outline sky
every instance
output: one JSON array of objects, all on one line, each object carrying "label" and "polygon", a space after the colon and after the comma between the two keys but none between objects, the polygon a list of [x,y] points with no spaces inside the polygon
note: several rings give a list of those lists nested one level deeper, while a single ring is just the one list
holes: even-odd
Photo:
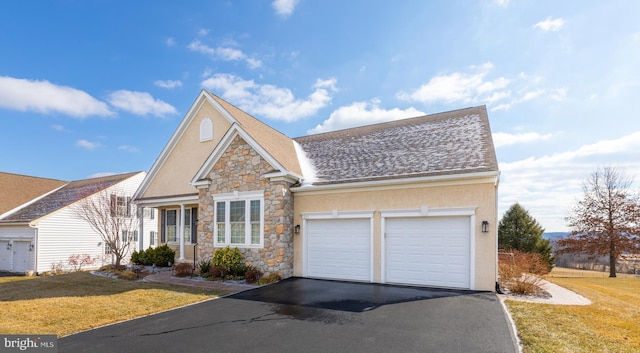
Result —
[{"label": "sky", "polygon": [[613,166],[629,177],[640,177],[640,53],[640,1],[453,0],[449,1],[308,0],[180,1],[61,0],[55,1],[22,0],[0,4],[0,171],[69,181],[116,173],[149,170],[202,88],[207,89],[291,137],[477,106],[486,104],[501,174],[499,187],[498,218],[517,201],[548,231],[568,231],[565,219],[582,193],[582,182],[598,167]]}]

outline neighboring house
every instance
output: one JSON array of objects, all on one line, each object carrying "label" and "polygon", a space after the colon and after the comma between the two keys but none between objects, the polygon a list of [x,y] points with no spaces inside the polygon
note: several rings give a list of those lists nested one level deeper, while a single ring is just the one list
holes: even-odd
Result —
[{"label": "neighboring house", "polygon": [[[0,270],[19,272],[33,271],[38,274],[57,268],[64,270],[72,269],[68,258],[73,255],[87,255],[96,260],[94,267],[98,267],[111,261],[108,250],[99,234],[92,229],[89,224],[78,217],[74,208],[85,199],[95,197],[102,192],[118,195],[111,207],[125,208],[136,217],[135,206],[131,205],[131,197],[146,175],[144,171],[69,182],[64,182],[55,189],[28,200],[22,199],[20,204],[0,216]],[[148,247],[150,238],[156,239],[157,223],[153,212],[147,211],[142,226],[144,232],[129,234],[133,240],[129,251]],[[18,194],[29,194],[32,183],[24,183],[14,192]],[[0,194],[0,203],[5,203],[5,194]],[[128,195],[129,197],[119,202],[119,195]],[[25,177],[36,183],[40,178]]]},{"label": "neighboring house", "polygon": [[210,92],[202,90],[133,197],[139,206],[159,208],[160,242],[168,244],[177,251],[178,262],[206,259],[218,248],[228,246],[240,248],[247,263],[267,273],[277,272],[285,278],[292,276],[489,290],[495,289],[497,263],[497,192],[499,173],[486,110],[484,106],[291,139]]}]

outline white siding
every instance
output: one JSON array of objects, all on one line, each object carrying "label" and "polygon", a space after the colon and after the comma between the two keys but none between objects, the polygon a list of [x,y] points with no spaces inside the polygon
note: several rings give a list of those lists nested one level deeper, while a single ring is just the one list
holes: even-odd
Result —
[{"label": "white siding", "polygon": [[[92,230],[89,224],[79,218],[72,209],[73,204],[41,219],[38,224],[37,265],[37,272],[51,271],[53,266],[62,265],[63,270],[69,270],[73,268],[69,263],[69,257],[73,255],[87,255],[98,259],[93,267],[99,267],[110,262],[110,258],[104,256],[105,244],[99,234]],[[108,190],[118,194],[132,196],[144,178],[145,173],[141,173],[109,188]],[[148,247],[148,233],[157,228],[156,220],[145,220],[145,247]],[[128,252],[138,249],[138,244],[132,242]],[[123,264],[129,262],[126,257]],[[135,209],[131,213],[135,215]],[[91,268],[86,266],[82,268]]]}]

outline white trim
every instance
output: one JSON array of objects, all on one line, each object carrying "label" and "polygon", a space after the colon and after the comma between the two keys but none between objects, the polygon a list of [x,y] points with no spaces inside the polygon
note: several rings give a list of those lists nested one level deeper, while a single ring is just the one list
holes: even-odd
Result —
[{"label": "white trim", "polygon": [[301,180],[303,176],[300,176],[295,173],[290,172],[282,165],[258,143],[238,124],[234,122],[214,150],[210,155],[202,166],[197,172],[189,184],[197,187],[202,186],[207,182],[209,172],[231,144],[237,135],[241,138],[275,169],[281,171],[278,173],[270,173],[271,177],[286,177],[296,181]]},{"label": "white trim", "polygon": [[381,247],[381,256],[380,267],[381,283],[386,283],[386,218],[403,218],[412,217],[419,218],[442,217],[469,217],[469,289],[475,290],[475,261],[476,245],[475,238],[476,206],[460,207],[434,208],[428,208],[426,205],[416,209],[404,209],[384,210],[380,211],[381,215],[381,237],[380,241]]},{"label": "white trim", "polygon": [[200,135],[200,142],[203,142],[213,140],[213,123],[211,119],[207,117],[206,117],[201,120],[199,128],[200,132],[199,137]]},{"label": "white trim", "polygon": [[370,234],[369,243],[370,247],[369,251],[370,255],[369,282],[373,282],[374,252],[374,210],[354,211],[345,211],[333,210],[329,212],[305,212],[301,213],[303,224],[302,238],[303,254],[302,265],[303,273],[303,277],[308,277],[308,258],[309,254],[308,249],[308,234],[307,232],[309,220],[343,219],[369,219],[370,225]]},{"label": "white trim", "polygon": [[[264,217],[265,210],[264,191],[253,191],[243,192],[233,191],[235,192],[214,195],[213,200],[214,213],[213,220],[213,246],[217,248],[219,247],[232,246],[240,248],[256,248],[260,249],[264,248]],[[251,244],[251,236],[246,234],[251,231],[251,227],[245,228],[245,244],[235,244],[231,243],[230,218],[230,201],[245,201],[245,224],[251,223],[250,216],[251,207],[250,206],[250,201],[260,201],[260,240],[259,244]],[[225,202],[225,243],[218,242],[217,213],[217,202]]]},{"label": "white trim", "polygon": [[467,185],[485,183],[497,184],[500,172],[480,172],[478,173],[454,174],[434,176],[412,177],[371,181],[365,181],[349,182],[337,184],[315,185],[305,185],[291,188],[292,192],[305,195],[310,195],[340,193],[368,191],[393,190],[421,187],[431,187],[448,186]]},{"label": "white trim", "polygon": [[166,197],[154,199],[141,199],[134,201],[138,205],[144,207],[156,208],[166,206],[176,206],[181,203],[188,204],[199,204],[199,195],[188,195],[186,196]]},{"label": "white trim", "polygon": [[191,123],[202,106],[206,101],[210,104],[226,119],[232,124],[237,122],[229,112],[225,110],[222,106],[215,101],[209,92],[203,89],[198,95],[176,130],[158,157],[154,162],[149,172],[133,196],[134,200],[142,197],[157,174],[173,151],[177,144],[184,134],[187,128]]}]

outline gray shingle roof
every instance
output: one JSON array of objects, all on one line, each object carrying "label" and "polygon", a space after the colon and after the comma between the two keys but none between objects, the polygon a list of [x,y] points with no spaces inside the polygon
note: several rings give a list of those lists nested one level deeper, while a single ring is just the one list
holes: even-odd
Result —
[{"label": "gray shingle roof", "polygon": [[317,180],[314,185],[399,178],[499,171],[486,110],[484,106],[475,107],[414,118],[296,138],[315,168]]},{"label": "gray shingle roof", "polygon": [[105,189],[131,177],[141,172],[134,172],[132,173],[121,174],[104,177],[87,179],[75,181],[69,183],[60,189],[1,219],[0,223],[23,223],[32,221],[47,215],[82,199],[90,195]]}]

